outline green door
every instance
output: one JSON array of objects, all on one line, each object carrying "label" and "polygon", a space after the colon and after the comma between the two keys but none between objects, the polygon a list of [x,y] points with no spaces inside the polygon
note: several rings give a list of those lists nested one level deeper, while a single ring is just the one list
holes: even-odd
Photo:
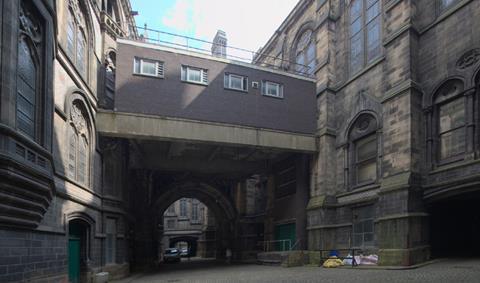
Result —
[{"label": "green door", "polygon": [[[276,242],[276,250],[279,251],[283,251],[290,250],[291,247],[295,244],[296,238],[296,228],[295,223],[291,223],[289,224],[277,225],[275,228],[275,240],[280,242]],[[289,241],[279,241],[281,240],[291,240]]]},{"label": "green door", "polygon": [[78,283],[80,278],[80,239],[78,238],[70,238],[68,244],[68,265],[69,277],[69,281],[73,283]]}]

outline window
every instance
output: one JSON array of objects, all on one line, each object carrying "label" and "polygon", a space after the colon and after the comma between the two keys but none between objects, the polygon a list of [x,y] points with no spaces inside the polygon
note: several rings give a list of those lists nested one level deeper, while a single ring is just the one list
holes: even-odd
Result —
[{"label": "window", "polygon": [[459,0],[438,0],[439,2],[439,8],[440,12],[444,11],[449,8]]},{"label": "window", "polygon": [[312,30],[306,30],[300,37],[297,43],[296,48],[296,52],[295,63],[296,61],[295,69],[298,73],[303,74],[307,74],[311,75],[315,72],[316,62],[316,46],[315,41],[312,35]]},{"label": "window", "polygon": [[356,73],[379,56],[381,52],[381,4],[380,0],[352,0],[350,7],[350,60],[350,73],[355,74]]},{"label": "window", "polygon": [[377,180],[378,162],[378,146],[377,125],[376,119],[372,115],[364,113],[360,115],[355,121],[351,127],[349,133],[349,176],[351,187],[359,186],[373,183]]},{"label": "window", "polygon": [[135,58],[134,61],[134,73],[143,75],[159,77],[164,77],[164,63],[159,61],[152,60],[140,58]]},{"label": "window", "polygon": [[106,252],[106,262],[107,264],[111,264],[116,262],[116,231],[116,220],[112,218],[107,218],[106,221]]},{"label": "window", "polygon": [[169,214],[175,214],[175,205],[173,204],[171,205],[170,205],[167,211]]},{"label": "window", "polygon": [[233,74],[225,73],[224,80],[224,87],[230,89],[245,91],[248,91],[248,80],[246,77],[238,75]]},{"label": "window", "polygon": [[77,68],[78,72],[84,77],[88,76],[87,75],[88,58],[87,53],[87,28],[85,19],[84,15],[79,6],[78,0],[69,0],[69,7],[67,15],[66,36],[66,50],[67,54]]},{"label": "window", "polygon": [[167,221],[167,228],[170,229],[174,229],[175,227],[175,220],[170,219],[168,220]]},{"label": "window", "polygon": [[371,247],[374,246],[374,211],[373,206],[365,206],[367,207],[357,208],[353,210],[353,246],[357,248]]},{"label": "window", "polygon": [[208,70],[204,69],[187,66],[182,66],[181,71],[181,80],[183,81],[197,83],[204,84],[208,84]]},{"label": "window", "polygon": [[186,199],[181,199],[180,202],[180,216],[182,217],[186,217],[187,215],[187,203]]},{"label": "window", "polygon": [[[469,119],[473,121],[473,115],[467,116],[469,112],[474,113],[474,95],[465,95],[463,83],[461,80],[453,79],[442,85],[433,97],[433,104],[432,111],[427,111],[427,122],[429,126],[429,130],[434,139],[429,139],[427,148],[438,164],[446,163],[463,159],[468,148],[474,148],[473,141],[467,138],[467,130],[473,131],[473,127],[468,128],[467,123]],[[473,94],[474,90],[468,93]],[[466,110],[470,107],[470,111]],[[471,136],[474,136],[472,131]]]},{"label": "window", "polygon": [[67,176],[83,185],[88,185],[89,175],[89,132],[83,108],[78,101],[75,101],[71,109],[71,115],[68,131],[68,157]]},{"label": "window", "polygon": [[200,220],[198,218],[198,203],[192,203],[192,211],[191,220],[196,221]]},{"label": "window", "polygon": [[262,94],[268,96],[276,97],[279,98],[283,98],[283,85],[281,85],[281,84],[269,81],[262,81]]},{"label": "window", "polygon": [[34,8],[22,2],[19,18],[19,34],[17,50],[17,60],[16,111],[16,126],[19,131],[34,140],[40,141],[41,126],[38,119],[41,115],[41,104],[39,100],[42,98],[41,93],[41,82],[42,58],[44,51],[42,48],[45,42],[43,40],[43,27]]}]

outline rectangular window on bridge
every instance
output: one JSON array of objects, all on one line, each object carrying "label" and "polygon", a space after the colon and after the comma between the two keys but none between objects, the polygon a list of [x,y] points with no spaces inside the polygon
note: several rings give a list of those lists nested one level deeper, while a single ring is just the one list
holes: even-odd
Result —
[{"label": "rectangular window on bridge", "polygon": [[262,95],[274,97],[279,98],[283,98],[283,85],[281,85],[281,84],[269,81],[262,81]]},{"label": "rectangular window on bridge", "polygon": [[224,87],[228,89],[238,90],[243,91],[248,91],[248,81],[247,77],[242,76],[234,74],[226,73],[225,72],[224,81]]},{"label": "rectangular window on bridge", "polygon": [[187,82],[202,84],[207,85],[208,83],[208,70],[200,68],[198,68],[182,65],[181,72],[181,80]]},{"label": "rectangular window on bridge", "polygon": [[164,76],[164,62],[147,59],[139,58],[134,57],[134,74],[137,74],[149,76],[159,77],[163,78]]}]

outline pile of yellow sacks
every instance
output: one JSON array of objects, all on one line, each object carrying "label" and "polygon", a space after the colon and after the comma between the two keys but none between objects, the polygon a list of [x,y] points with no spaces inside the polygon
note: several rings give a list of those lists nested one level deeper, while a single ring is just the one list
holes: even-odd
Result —
[{"label": "pile of yellow sacks", "polygon": [[343,265],[343,261],[342,260],[337,258],[338,257],[333,256],[328,259],[323,263],[323,267],[328,268],[334,268]]}]

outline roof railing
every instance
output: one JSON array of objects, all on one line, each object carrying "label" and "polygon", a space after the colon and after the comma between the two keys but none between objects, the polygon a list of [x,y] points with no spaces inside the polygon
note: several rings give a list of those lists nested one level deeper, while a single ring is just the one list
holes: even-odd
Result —
[{"label": "roof railing", "polygon": [[[129,38],[129,39],[168,47],[178,49],[190,51],[240,62],[257,65],[290,73],[306,77],[313,78],[313,73],[309,66],[300,64],[274,56],[232,46],[226,45],[225,48],[226,53],[224,57],[217,55],[213,55],[211,51],[212,46],[219,45],[210,41],[158,30],[151,29],[146,26],[140,27],[136,26],[131,28],[138,31],[138,36]],[[265,61],[260,63],[255,61],[261,57]]]}]

